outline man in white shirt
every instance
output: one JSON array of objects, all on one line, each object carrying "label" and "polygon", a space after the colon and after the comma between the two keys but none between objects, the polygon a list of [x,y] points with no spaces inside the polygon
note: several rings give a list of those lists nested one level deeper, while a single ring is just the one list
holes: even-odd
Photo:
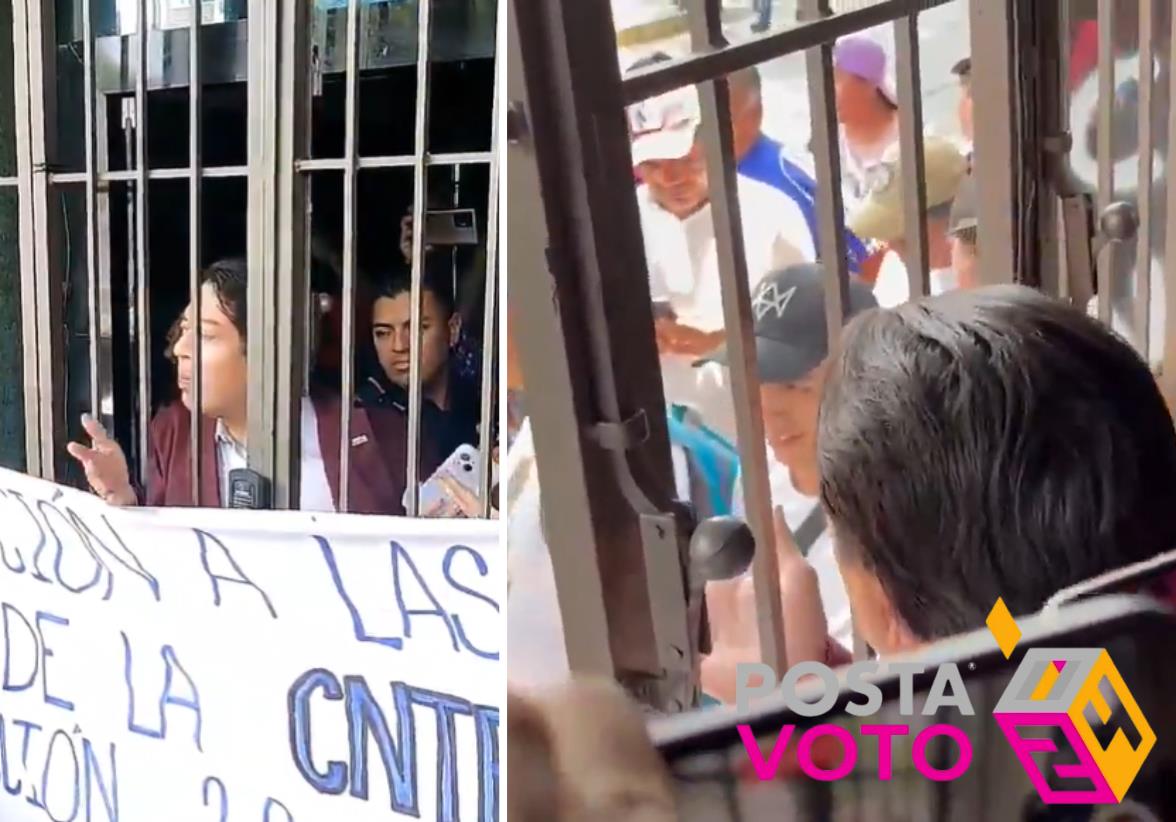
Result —
[{"label": "man in white shirt", "polygon": [[[780,508],[798,547],[815,572],[830,636],[847,648],[852,645],[852,623],[848,598],[834,558],[833,546],[818,499],[820,479],[817,464],[816,428],[828,353],[828,339],[824,300],[824,270],[816,264],[801,264],[771,274],[760,283],[753,295],[754,329],[773,506]],[[703,664],[703,688],[708,693],[725,700],[734,692],[734,665],[760,660],[755,621],[742,611],[750,599],[743,595],[752,584],[749,574],[741,579],[708,585],[707,600],[715,651]],[[868,285],[853,278],[849,284],[848,317],[878,306]],[[738,483],[732,510],[738,515],[744,513]],[[726,349],[715,354],[711,361],[726,365]]]},{"label": "man in white shirt", "polygon": [[887,150],[899,140],[898,103],[889,68],[889,59],[882,45],[866,35],[844,37],[835,44],[833,55],[836,107],[840,127],[839,134],[843,182],[851,206],[867,195],[871,170],[882,162]]},{"label": "man in white shirt", "polygon": [[[862,239],[882,242],[885,255],[875,285],[875,295],[881,307],[893,307],[919,295],[910,295],[908,272],[903,174],[899,146],[895,144],[885,156],[884,162],[873,170],[870,189],[864,201],[849,214],[848,225]],[[967,171],[967,161],[957,146],[946,138],[926,134],[924,138],[926,212],[925,216],[930,266],[930,292],[935,295],[958,287],[958,279],[952,268],[952,253],[948,230],[952,205]]]},{"label": "man in white shirt", "polygon": [[[98,421],[87,415],[82,420],[90,443],[70,442],[67,450],[83,467],[92,490],[112,505],[232,507],[231,472],[246,468],[246,437],[248,428],[247,297],[249,274],[244,258],[216,261],[203,272],[199,315],[187,308],[174,346],[180,402],[166,406],[154,416],[150,429],[146,488],[132,484],[124,451]],[[348,512],[402,515],[408,441],[406,415],[395,409],[355,408],[351,412]],[[331,392],[314,390],[302,403],[302,433],[300,507],[304,510],[335,511],[340,507],[342,401]],[[201,354],[198,454],[201,467],[201,487],[192,488],[191,414],[194,406],[194,350],[198,343]],[[421,474],[427,477],[440,463],[422,419]]]},{"label": "man in white shirt", "polygon": [[[734,413],[729,388],[723,384],[721,370],[699,371],[691,367],[693,361],[720,346],[725,338],[722,298],[707,168],[697,133],[701,118],[698,94],[691,86],[633,105],[629,110],[633,160],[640,182],[637,197],[657,323],[657,335],[667,402],[695,407],[708,427],[725,436],[734,438]],[[738,192],[750,289],[770,271],[815,258],[815,250],[804,214],[792,199],[764,184],[739,175]]]}]

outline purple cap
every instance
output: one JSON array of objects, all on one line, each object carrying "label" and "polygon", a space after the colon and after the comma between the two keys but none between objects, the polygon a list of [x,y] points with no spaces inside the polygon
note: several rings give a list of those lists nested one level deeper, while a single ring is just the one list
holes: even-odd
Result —
[{"label": "purple cap", "polygon": [[833,55],[834,67],[869,83],[879,90],[892,104],[897,105],[897,97],[887,73],[888,57],[882,45],[869,37],[861,36],[851,36],[840,39],[834,46]]}]

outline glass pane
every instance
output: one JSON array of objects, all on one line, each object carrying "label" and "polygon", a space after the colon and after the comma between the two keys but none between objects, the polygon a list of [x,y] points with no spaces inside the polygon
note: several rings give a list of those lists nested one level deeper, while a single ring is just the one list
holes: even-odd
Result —
[{"label": "glass pane", "polygon": [[0,360],[9,365],[0,374],[0,466],[21,471],[25,470],[24,381],[22,335],[22,303],[19,246],[19,206],[16,188],[0,186]]},{"label": "glass pane", "polygon": [[12,3],[1,3],[0,8],[0,177],[7,177],[16,175],[15,146],[14,64],[12,23]]},{"label": "glass pane", "polygon": [[494,92],[494,30],[497,5],[495,0],[466,4],[434,0],[432,37],[430,48],[429,150],[434,153],[484,151],[490,150]]},{"label": "glass pane", "polygon": [[[138,0],[91,0],[94,7],[96,37],[123,36],[135,33],[138,27]],[[155,30],[169,30],[189,27],[191,17],[191,0],[152,0],[147,4],[148,28]],[[56,7],[58,44],[79,41],[83,35],[84,0],[57,0]],[[202,25],[212,25],[246,19],[248,0],[204,0],[201,9]]]}]

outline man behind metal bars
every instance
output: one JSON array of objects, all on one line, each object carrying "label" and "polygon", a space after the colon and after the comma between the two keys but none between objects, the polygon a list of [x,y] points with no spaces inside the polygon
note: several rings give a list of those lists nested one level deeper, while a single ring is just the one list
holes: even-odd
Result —
[{"label": "man behind metal bars", "polygon": [[[449,260],[443,256],[427,254],[422,287],[420,345],[420,379],[422,391],[422,415],[428,417],[441,454],[448,455],[463,444],[477,446],[480,417],[477,400],[455,376],[452,355],[462,333],[462,318],[455,304]],[[372,310],[372,340],[380,371],[364,380],[357,392],[366,407],[392,408],[408,413],[410,365],[413,355],[411,336],[411,274],[403,270],[382,280],[377,285]]]},{"label": "man behind metal bars", "polygon": [[[911,250],[907,247],[903,163],[899,146],[895,144],[889,149],[882,162],[873,169],[871,187],[865,199],[850,214],[849,225],[858,235],[881,243],[883,258],[874,292],[883,307],[892,307],[910,299],[909,269],[916,263],[908,257]],[[951,265],[952,259],[948,228],[952,205],[967,171],[967,161],[956,145],[945,138],[929,135],[924,138],[926,213],[924,219],[928,248],[931,294],[939,294],[959,286]]]},{"label": "man behind metal bars", "polygon": [[[880,657],[916,650],[935,640],[982,627],[997,596],[1017,615],[1036,612],[1055,591],[1162,553],[1176,544],[1176,430],[1149,368],[1128,344],[1082,312],[1025,287],[997,286],[928,298],[893,309],[866,312],[851,322],[829,369],[819,423],[821,499],[835,532],[837,558],[853,599],[855,624]],[[576,819],[585,807],[608,819],[629,812],[657,821],[676,819],[672,782],[642,728],[642,719],[616,687],[582,680],[544,698],[513,697],[508,719],[512,776],[507,805],[523,819]],[[817,593],[812,570],[793,556],[781,557],[782,592],[811,604]],[[815,657],[798,654],[787,640],[790,665]],[[825,648],[823,637],[807,637],[816,654]],[[793,612],[790,625],[812,630]],[[516,730],[527,746],[515,751]]]},{"label": "man behind metal bars", "polygon": [[[183,316],[180,334],[173,347],[183,409],[157,414],[151,425],[147,488],[139,489],[132,484],[124,451],[94,417],[82,417],[91,444],[69,443],[68,452],[81,463],[93,491],[112,505],[185,506],[222,507],[229,501],[229,473],[246,465],[248,371],[246,355],[247,271],[244,259],[228,259],[212,264],[203,272],[200,321],[194,323],[190,305]],[[407,445],[406,417],[394,409],[355,409],[351,414],[349,512],[376,514],[403,514]],[[333,512],[339,508],[341,404],[337,395],[313,386],[310,396],[303,399],[302,418],[300,509]],[[198,445],[202,469],[200,490],[192,489],[190,422],[193,388],[193,356],[198,334],[201,353],[201,425]],[[425,433],[421,445],[421,475],[429,475],[440,462]]]},{"label": "man behind metal bars", "polygon": [[[824,270],[815,263],[785,268],[766,277],[753,294],[755,348],[767,450],[772,503],[794,533],[797,546],[817,574],[825,620],[835,641],[847,648],[853,642],[849,602],[835,562],[832,536],[826,525],[818,500],[820,480],[817,464],[817,435],[818,409],[827,368],[828,342],[824,297]],[[749,604],[741,595],[748,592],[744,580],[708,585],[708,601],[715,651],[703,662],[703,685],[707,693],[719,699],[731,699],[732,666],[758,657],[758,639],[745,617]],[[848,315],[852,316],[878,305],[869,287],[855,278],[849,281]],[[737,483],[732,513],[744,515],[741,485]],[[726,366],[725,348],[710,359]]]},{"label": "man behind metal bars", "polygon": [[[707,169],[697,131],[702,119],[697,89],[688,86],[632,106],[628,110],[633,161],[642,183],[636,194],[656,316],[656,330],[667,402],[694,407],[708,426],[731,440],[735,437],[734,415],[729,388],[721,383],[721,372],[693,370],[690,364],[722,343],[724,322],[719,267]],[[771,270],[815,258],[815,248],[803,213],[795,201],[769,186],[740,174],[737,187],[748,273],[751,289]]]}]

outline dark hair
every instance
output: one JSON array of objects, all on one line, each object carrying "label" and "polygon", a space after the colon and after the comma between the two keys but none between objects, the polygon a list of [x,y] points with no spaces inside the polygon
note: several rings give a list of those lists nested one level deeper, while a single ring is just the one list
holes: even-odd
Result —
[{"label": "dark hair", "polygon": [[834,526],[839,551],[871,568],[912,632],[930,640],[980,627],[999,596],[1015,614],[1033,613],[1061,588],[1176,546],[1176,433],[1167,407],[1146,364],[1126,342],[1076,309],[1020,286],[1000,286],[948,294],[858,316],[849,323],[830,373],[821,406],[818,442],[822,501]]},{"label": "dark hair", "polygon": [[247,318],[248,314],[247,299],[248,271],[246,260],[239,257],[220,259],[207,267],[201,277],[201,283],[211,285],[220,307],[229,318],[240,335],[243,343],[247,340]]},{"label": "dark hair", "polygon": [[[451,260],[448,254],[435,252],[426,254],[422,274],[422,291],[431,293],[442,309],[446,320],[455,313],[456,307]],[[411,269],[406,266],[377,281],[373,299],[388,298],[393,299],[405,294],[411,294]]]}]

